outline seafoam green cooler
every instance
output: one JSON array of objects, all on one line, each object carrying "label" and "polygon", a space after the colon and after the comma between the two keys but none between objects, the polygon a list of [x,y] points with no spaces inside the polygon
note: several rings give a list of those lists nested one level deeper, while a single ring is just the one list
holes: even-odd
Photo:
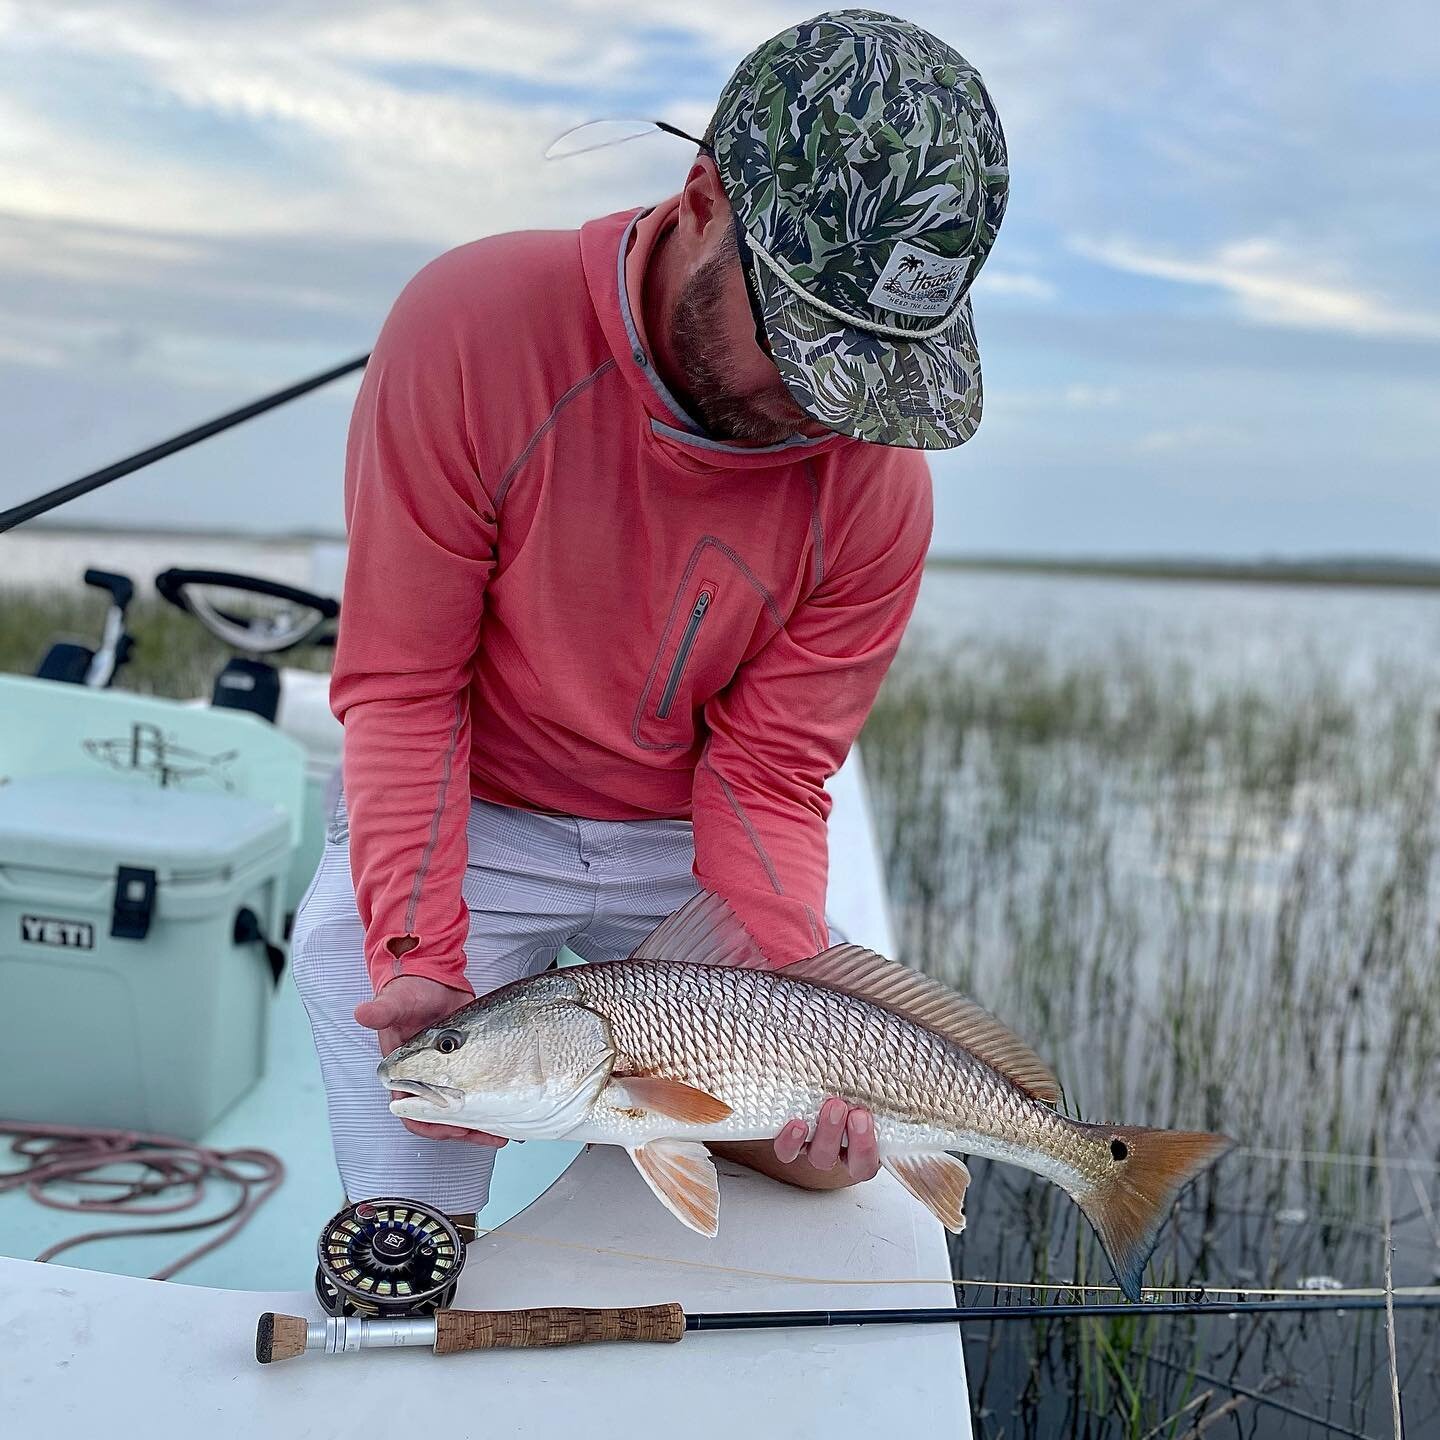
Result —
[{"label": "seafoam green cooler", "polygon": [[289,817],[254,801],[63,776],[21,778],[0,787],[0,1117],[125,1128],[197,1137],[256,1081],[263,1069],[270,995],[275,973],[265,940],[279,942],[291,849]]},{"label": "seafoam green cooler", "polygon": [[254,1082],[263,1067],[272,970],[266,946],[282,943],[285,883],[299,835],[304,792],[304,754],[299,745],[254,715],[200,709],[155,697],[0,675],[0,1116],[198,1135]]}]

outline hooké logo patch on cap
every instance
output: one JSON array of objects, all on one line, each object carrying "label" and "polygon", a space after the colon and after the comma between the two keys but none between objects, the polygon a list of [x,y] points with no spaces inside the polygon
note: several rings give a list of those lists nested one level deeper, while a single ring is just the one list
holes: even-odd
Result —
[{"label": "hook\u00e9 logo patch on cap", "polygon": [[931,253],[900,240],[895,245],[876,283],[869,292],[868,299],[874,305],[894,311],[923,316],[941,316],[951,309],[964,283],[968,267],[963,261]]}]

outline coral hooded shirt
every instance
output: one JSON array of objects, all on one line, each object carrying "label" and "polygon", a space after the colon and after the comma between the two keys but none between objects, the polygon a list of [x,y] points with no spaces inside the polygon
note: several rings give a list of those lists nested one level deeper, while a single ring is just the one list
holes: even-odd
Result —
[{"label": "coral hooded shirt", "polygon": [[[330,703],[345,729],[343,769],[353,872],[369,972],[376,989],[398,974],[423,975],[463,990],[468,913],[462,894],[469,799],[604,820],[692,819],[697,880],[731,902],[773,964],[788,963],[826,947],[828,777],[838,769],[865,719],[913,607],[931,530],[930,474],[923,454],[832,436],[755,448],[710,439],[671,397],[650,361],[639,302],[648,256],[678,212],[678,199],[593,221],[577,232],[514,232],[459,246],[422,268],[394,303],[365,372],[349,430],[344,491],[350,545]],[[410,935],[419,943],[397,958],[389,942]]]}]

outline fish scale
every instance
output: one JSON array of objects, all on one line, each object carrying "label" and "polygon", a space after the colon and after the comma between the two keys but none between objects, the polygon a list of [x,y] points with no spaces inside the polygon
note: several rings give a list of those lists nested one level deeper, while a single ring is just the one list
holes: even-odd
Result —
[{"label": "fish scale", "polygon": [[[662,1074],[723,1098],[734,1112],[729,1131],[772,1135],[788,1120],[811,1109],[814,1098],[838,1095],[875,1113],[878,1138],[915,1149],[1013,1133],[1020,1126],[1059,1133],[1054,1110],[1030,1099],[991,1068],[924,1027],[853,996],[785,976],[783,971],[738,970],[655,961],[616,961],[569,971],[581,1003],[606,1019],[616,1049],[615,1074]],[[592,1123],[603,1128],[604,1116],[592,1116]]]}]

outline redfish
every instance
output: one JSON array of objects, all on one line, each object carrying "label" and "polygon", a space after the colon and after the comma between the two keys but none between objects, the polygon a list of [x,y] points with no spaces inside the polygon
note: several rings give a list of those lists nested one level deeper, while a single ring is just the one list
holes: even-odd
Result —
[{"label": "redfish", "polygon": [[850,943],[774,970],[724,899],[704,891],[660,925],[630,958],[546,972],[484,995],[399,1047],[378,1066],[381,1084],[407,1093],[390,1105],[396,1115],[481,1130],[513,1139],[544,1138],[623,1145],[656,1196],[681,1222],[708,1237],[718,1233],[719,1193],[715,1168],[704,1143],[772,1138],[794,1117],[816,1118],[824,1099],[834,1096],[872,1111],[882,1165],[953,1233],[962,1230],[969,1173],[956,1151],[1018,1165],[1062,1186],[1090,1220],[1124,1293],[1138,1300],[1143,1270],[1177,1194],[1232,1144],[1224,1135],[1080,1122],[1057,1111],[1058,1082],[1034,1052],[989,1012],[922,974]]}]

